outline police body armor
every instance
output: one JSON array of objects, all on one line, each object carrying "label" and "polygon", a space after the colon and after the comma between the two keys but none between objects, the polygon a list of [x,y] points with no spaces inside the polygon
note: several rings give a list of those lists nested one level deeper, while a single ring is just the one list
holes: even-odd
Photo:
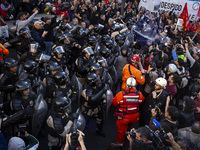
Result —
[{"label": "police body armor", "polygon": [[[103,94],[104,93],[100,94],[97,96],[98,98],[94,100],[92,100],[89,98],[87,101],[85,98],[81,97],[82,103],[83,101],[83,104],[85,107],[94,108],[98,107],[100,105],[101,97]],[[98,88],[94,89],[92,87],[85,85],[85,87],[83,91],[86,90],[85,92],[87,97],[96,97],[94,96],[97,95],[99,91],[100,91],[102,90]]]},{"label": "police body armor", "polygon": [[[60,115],[58,114],[54,114],[56,115],[49,116],[47,123],[48,125],[48,133],[53,137],[60,137],[64,131],[65,130],[65,126],[69,123],[69,127],[68,132],[71,130],[69,130],[72,125],[73,124],[69,122],[72,122],[70,121],[71,119],[67,116],[64,114]],[[65,136],[64,134],[63,137]]]},{"label": "police body armor", "polygon": [[120,101],[119,104],[118,111],[124,113],[124,115],[133,114],[135,114],[139,112],[139,98],[140,96],[138,91],[132,91],[134,92],[128,91],[123,91],[123,101]]}]

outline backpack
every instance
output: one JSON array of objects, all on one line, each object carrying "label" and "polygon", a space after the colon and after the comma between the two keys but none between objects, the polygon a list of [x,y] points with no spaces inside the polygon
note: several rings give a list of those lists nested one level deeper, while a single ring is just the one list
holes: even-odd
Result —
[{"label": "backpack", "polygon": [[186,75],[185,69],[186,68],[182,67],[182,72],[180,72],[177,68],[177,72],[179,76],[181,79],[181,83],[179,84],[177,84],[177,86],[180,90],[181,89],[187,86],[188,82],[187,73]]}]

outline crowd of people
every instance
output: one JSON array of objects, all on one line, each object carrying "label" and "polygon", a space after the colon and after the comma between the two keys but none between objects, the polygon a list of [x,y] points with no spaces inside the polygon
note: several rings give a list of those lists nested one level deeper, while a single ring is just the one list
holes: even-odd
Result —
[{"label": "crowd of people", "polygon": [[[0,11],[1,17],[0,21],[2,26],[11,20],[15,23],[16,29],[10,38],[1,37],[0,55],[0,130],[0,150],[12,150],[37,149],[39,145],[38,136],[47,135],[49,150],[87,149],[87,143],[84,143],[84,130],[89,127],[90,122],[95,118],[96,126],[96,134],[102,137],[106,136],[104,129],[108,117],[109,109],[115,109],[117,136],[106,149],[125,149],[124,143],[127,138],[129,142],[129,150],[158,150],[162,149],[185,150],[196,150],[200,148],[200,32],[183,31],[175,26],[180,15],[173,12],[161,11],[155,13],[147,11],[144,7],[138,8],[139,0],[130,1],[110,0],[105,1],[79,0],[70,1],[56,0],[1,0]],[[3,57],[12,53],[9,49],[15,47],[18,59]],[[39,19],[34,19],[38,13],[45,14]]]}]

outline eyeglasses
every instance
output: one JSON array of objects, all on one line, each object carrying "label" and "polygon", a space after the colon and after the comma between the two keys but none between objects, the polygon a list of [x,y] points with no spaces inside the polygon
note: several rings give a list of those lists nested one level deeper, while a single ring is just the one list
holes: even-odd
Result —
[{"label": "eyeglasses", "polygon": [[155,84],[157,86],[161,86],[159,84]]}]

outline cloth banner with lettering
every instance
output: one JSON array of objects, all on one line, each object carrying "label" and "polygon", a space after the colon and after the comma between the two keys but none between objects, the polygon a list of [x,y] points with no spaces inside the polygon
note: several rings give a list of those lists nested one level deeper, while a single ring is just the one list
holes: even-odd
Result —
[{"label": "cloth banner with lettering", "polygon": [[159,10],[169,11],[167,12],[169,12],[173,10],[173,13],[180,14],[181,14],[185,5],[186,2],[187,4],[189,19],[191,21],[193,21],[197,15],[199,9],[200,1],[200,0],[140,0],[140,3],[138,8],[143,7],[144,7],[151,12],[156,12],[157,14]]}]

